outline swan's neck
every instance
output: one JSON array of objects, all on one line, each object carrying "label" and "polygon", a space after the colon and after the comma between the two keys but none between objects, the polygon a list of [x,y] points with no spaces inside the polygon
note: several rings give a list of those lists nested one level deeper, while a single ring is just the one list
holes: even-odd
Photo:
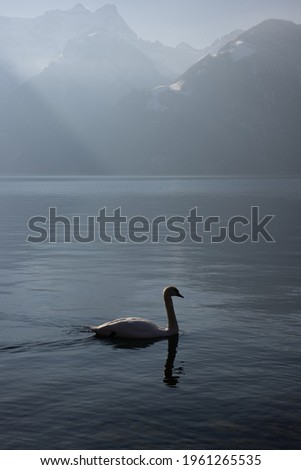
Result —
[{"label": "swan's neck", "polygon": [[168,319],[168,329],[171,334],[177,334],[179,330],[177,320],[176,318],[172,299],[170,295],[165,293],[164,296],[164,300],[166,308]]}]

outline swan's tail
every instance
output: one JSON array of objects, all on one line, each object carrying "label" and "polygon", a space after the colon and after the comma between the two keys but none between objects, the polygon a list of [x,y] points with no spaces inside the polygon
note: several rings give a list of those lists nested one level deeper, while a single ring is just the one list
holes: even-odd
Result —
[{"label": "swan's tail", "polygon": [[87,325],[86,324],[85,329],[90,332],[96,333],[97,328],[96,326]]}]

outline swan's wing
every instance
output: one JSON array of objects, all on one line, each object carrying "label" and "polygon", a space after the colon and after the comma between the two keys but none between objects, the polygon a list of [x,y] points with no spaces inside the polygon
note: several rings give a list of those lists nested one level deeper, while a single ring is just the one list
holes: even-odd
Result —
[{"label": "swan's wing", "polygon": [[122,318],[114,320],[110,322],[105,323],[96,327],[91,327],[91,330],[95,332],[97,336],[104,337],[111,337],[134,338],[150,338],[164,336],[166,333],[167,329],[163,328],[148,320],[142,318],[136,317],[129,317],[127,318]]}]

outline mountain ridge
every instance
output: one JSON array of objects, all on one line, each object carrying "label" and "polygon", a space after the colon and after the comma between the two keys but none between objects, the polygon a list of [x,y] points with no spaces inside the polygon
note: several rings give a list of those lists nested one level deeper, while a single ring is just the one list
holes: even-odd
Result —
[{"label": "mountain ridge", "polygon": [[[94,29],[67,42],[61,58],[53,62],[32,80],[8,92],[0,111],[1,147],[2,160],[0,168],[2,172],[76,174],[193,174],[238,175],[301,174],[301,140],[298,123],[301,119],[301,26],[284,20],[267,20],[247,31],[236,35],[222,47],[200,59],[174,80],[169,80],[159,73],[153,61],[137,45],[137,39],[127,40],[122,31],[115,34],[109,22],[106,29]],[[3,86],[11,86],[10,75],[4,66],[1,72]],[[156,46],[163,52],[159,41]]]},{"label": "mountain ridge", "polygon": [[[126,130],[122,130],[124,140],[120,140],[125,157],[124,162],[134,154],[143,156],[134,166],[140,171],[169,173],[172,154],[172,171],[178,174],[284,174],[301,173],[301,140],[298,123],[301,119],[301,26],[284,20],[266,20],[229,43],[214,56],[209,54],[191,67],[173,83],[125,100],[113,118],[118,121],[118,115],[130,114],[132,118]],[[149,144],[145,151],[135,138],[141,133]],[[116,144],[110,158],[121,152]],[[270,34],[271,27],[275,34],[275,40]],[[281,49],[278,42],[279,37],[284,38],[280,41]]]},{"label": "mountain ridge", "polygon": [[[159,73],[164,73],[167,79],[171,79],[182,73],[199,58],[205,54],[212,46],[208,46],[204,49],[196,49],[189,46],[184,53],[183,48],[166,46],[162,43],[143,40],[136,35],[119,14],[115,5],[107,4],[97,9],[93,12],[80,3],[67,10],[56,9],[48,11],[34,18],[18,18],[0,17],[0,59],[6,60],[19,78],[19,82],[26,80],[39,73],[53,61],[58,60],[68,41],[89,34],[98,29],[103,29],[119,35],[131,42],[153,61]],[[227,40],[227,36],[218,40],[221,46]]]}]

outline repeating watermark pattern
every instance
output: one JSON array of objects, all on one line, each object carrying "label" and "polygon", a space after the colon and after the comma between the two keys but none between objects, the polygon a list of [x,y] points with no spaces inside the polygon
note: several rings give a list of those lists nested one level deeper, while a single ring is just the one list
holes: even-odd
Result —
[{"label": "repeating watermark pattern", "polygon": [[274,244],[275,240],[267,229],[268,224],[274,219],[276,215],[266,215],[260,218],[259,206],[250,206],[250,217],[235,215],[228,219],[226,223],[221,223],[221,216],[212,216],[204,217],[198,213],[197,207],[190,209],[187,216],[176,215],[168,217],[163,215],[159,215],[151,220],[142,215],[128,217],[122,214],[121,206],[115,209],[108,215],[106,206],[99,210],[98,215],[85,217],[85,226],[83,230],[83,219],[79,216],[67,217],[63,215],[58,215],[57,207],[50,207],[48,217],[39,215],[29,218],[28,227],[31,233],[26,240],[31,243],[55,243],[59,241],[70,243],[74,241],[80,243],[91,243],[99,240],[105,243],[117,242],[122,243],[132,242],[138,244],[149,242],[158,243],[162,240],[167,243],[176,244],[181,243],[189,237],[191,241],[199,244],[207,242],[215,244],[222,243],[228,240],[239,245],[246,242],[257,243],[261,241]]}]

